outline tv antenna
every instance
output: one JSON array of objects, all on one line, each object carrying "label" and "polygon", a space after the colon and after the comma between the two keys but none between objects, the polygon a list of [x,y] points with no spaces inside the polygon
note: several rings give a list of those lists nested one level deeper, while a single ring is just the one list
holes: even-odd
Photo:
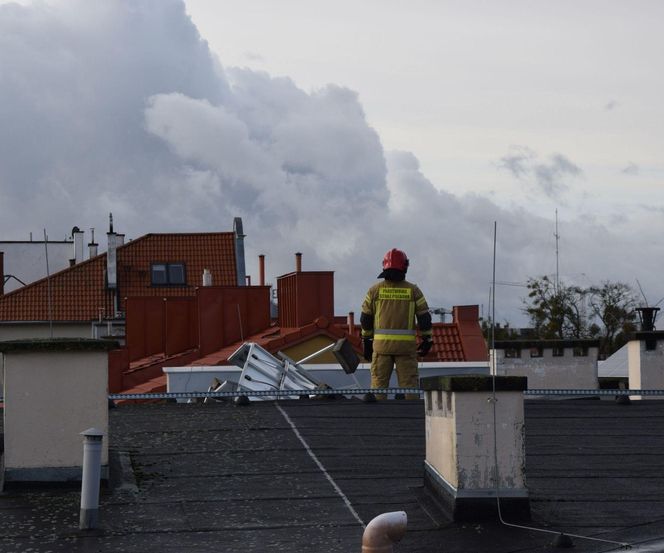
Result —
[{"label": "tv antenna", "polygon": [[556,256],[556,268],[555,287],[556,295],[559,290],[559,240],[560,236],[558,232],[558,211],[556,207],[555,214],[555,230],[554,234],[556,242],[556,246],[555,250]]}]

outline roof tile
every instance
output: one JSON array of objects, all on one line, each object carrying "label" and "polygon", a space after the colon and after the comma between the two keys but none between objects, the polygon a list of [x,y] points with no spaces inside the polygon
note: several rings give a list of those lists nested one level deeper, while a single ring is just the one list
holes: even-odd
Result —
[{"label": "roof tile", "polygon": [[[230,232],[218,233],[170,234],[148,234],[117,249],[118,284],[120,295],[120,310],[124,310],[124,298],[130,296],[173,296],[194,295],[204,269],[210,269],[215,285],[237,285],[234,233]],[[113,292],[105,288],[106,252],[96,257],[73,266],[0,297],[0,321],[89,321],[99,318],[113,316]],[[151,287],[151,264],[157,262],[185,262],[187,286],[183,287]]]}]

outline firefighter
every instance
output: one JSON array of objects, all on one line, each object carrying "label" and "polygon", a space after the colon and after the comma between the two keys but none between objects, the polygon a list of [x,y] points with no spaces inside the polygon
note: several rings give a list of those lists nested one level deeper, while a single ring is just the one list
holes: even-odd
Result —
[{"label": "firefighter", "polygon": [[[383,261],[383,271],[377,276],[384,280],[373,285],[368,291],[362,306],[361,321],[364,355],[367,361],[371,360],[371,388],[388,388],[393,368],[396,368],[399,387],[410,388],[418,388],[417,355],[425,356],[432,347],[432,323],[426,300],[418,286],[405,280],[409,262],[405,252],[398,249],[392,249],[385,254]],[[364,400],[385,399],[385,394],[367,394]],[[421,341],[418,348],[415,321],[420,331]],[[420,394],[407,394],[405,399],[418,399]]]}]

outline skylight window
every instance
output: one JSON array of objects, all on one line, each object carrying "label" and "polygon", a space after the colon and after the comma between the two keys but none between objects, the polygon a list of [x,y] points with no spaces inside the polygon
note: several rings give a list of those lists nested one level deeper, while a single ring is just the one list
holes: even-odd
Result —
[{"label": "skylight window", "polygon": [[153,263],[151,267],[151,284],[154,286],[182,286],[186,285],[186,273],[184,263]]}]

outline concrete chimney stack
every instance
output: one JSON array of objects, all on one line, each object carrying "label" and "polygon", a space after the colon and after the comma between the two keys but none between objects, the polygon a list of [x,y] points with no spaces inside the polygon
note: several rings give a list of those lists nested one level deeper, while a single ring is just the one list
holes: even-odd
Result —
[{"label": "concrete chimney stack", "polygon": [[84,232],[79,229],[78,227],[74,227],[72,231],[72,236],[74,243],[74,264],[78,264],[84,260]]},{"label": "concrete chimney stack", "polygon": [[91,228],[91,242],[88,243],[89,254],[89,258],[97,257],[98,253],[98,245],[95,241],[94,236],[94,228]]},{"label": "concrete chimney stack", "polygon": [[265,286],[265,255],[260,253],[259,258],[259,282],[260,286]]},{"label": "concrete chimney stack", "polygon": [[212,276],[211,272],[207,269],[204,269],[202,279],[202,284],[205,288],[206,287],[212,286]]},{"label": "concrete chimney stack", "polygon": [[108,243],[107,254],[107,288],[113,290],[117,289],[117,255],[116,251],[118,239],[118,235],[113,231],[113,219],[112,212],[109,216],[109,231],[107,234]]},{"label": "concrete chimney stack", "polygon": [[302,253],[298,251],[295,255],[296,259],[296,272],[302,272]]}]

